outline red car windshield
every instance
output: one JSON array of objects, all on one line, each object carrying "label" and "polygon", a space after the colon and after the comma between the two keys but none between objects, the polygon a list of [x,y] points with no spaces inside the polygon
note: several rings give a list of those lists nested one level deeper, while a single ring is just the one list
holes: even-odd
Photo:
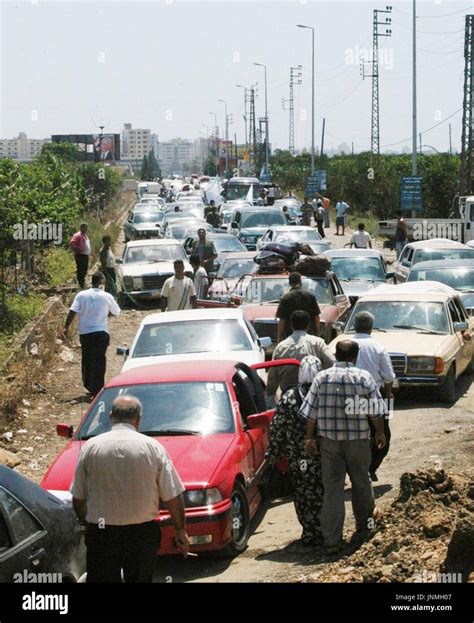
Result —
[{"label": "red car windshield", "polygon": [[111,387],[104,390],[95,402],[76,435],[75,440],[84,440],[110,430],[111,425],[109,416],[113,400],[119,396],[133,396],[140,400],[143,410],[140,426],[140,432],[153,436],[166,435],[203,435],[235,432],[235,424],[229,396],[225,383],[192,382],[182,383],[153,383],[140,385]]}]

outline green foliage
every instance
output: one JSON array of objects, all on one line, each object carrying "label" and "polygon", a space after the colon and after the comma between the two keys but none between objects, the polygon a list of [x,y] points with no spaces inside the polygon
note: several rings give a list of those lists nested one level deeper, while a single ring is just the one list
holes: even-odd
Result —
[{"label": "green foliage", "polygon": [[41,310],[44,303],[45,296],[31,293],[29,295],[17,294],[9,294],[5,300],[5,310],[2,316],[2,323],[1,330],[5,333],[10,334],[20,329],[38,314]]},{"label": "green foliage", "polygon": [[63,142],[61,143],[47,143],[43,145],[39,158],[42,159],[47,160],[49,156],[55,156],[65,162],[78,162],[81,158],[81,154],[73,143]]},{"label": "green foliage", "polygon": [[143,157],[142,164],[141,172],[140,176],[142,180],[147,180],[148,178],[148,172],[149,168],[148,163],[148,158],[146,155]]},{"label": "green foliage", "polygon": [[148,179],[151,180],[161,177],[161,172],[158,161],[157,161],[153,151],[151,149],[148,155]]},{"label": "green foliage", "polygon": [[49,285],[54,287],[61,286],[74,277],[76,268],[73,254],[67,249],[60,247],[55,247],[49,249],[44,255],[42,259],[42,268],[46,274]]},{"label": "green foliage", "polygon": [[[340,155],[330,158],[324,157],[322,165],[318,158],[317,168],[323,168],[327,170],[328,190],[324,192],[334,203],[340,199],[347,201],[353,210],[361,214],[373,213],[377,219],[393,216],[400,206],[400,183],[402,176],[411,176],[411,156],[406,154],[400,155],[384,155],[374,158],[369,152],[355,155]],[[424,177],[423,191],[424,203],[423,216],[445,218],[449,217],[453,198],[457,190],[459,170],[459,157],[446,154],[420,155],[418,159],[418,174]],[[310,154],[306,153],[293,157],[290,152],[277,150],[271,160],[271,164],[274,180],[285,189],[291,189],[303,196],[307,177],[310,172]]]},{"label": "green foliage", "polygon": [[212,177],[217,175],[217,168],[214,159],[211,155],[209,155],[204,164],[203,170],[203,174]]}]

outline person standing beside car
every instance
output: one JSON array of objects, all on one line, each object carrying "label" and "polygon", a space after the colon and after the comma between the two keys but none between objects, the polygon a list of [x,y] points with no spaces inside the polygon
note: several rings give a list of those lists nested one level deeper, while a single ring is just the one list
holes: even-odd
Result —
[{"label": "person standing beside car", "polygon": [[[375,317],[369,312],[359,312],[354,319],[355,334],[352,338],[359,346],[359,352],[356,364],[358,368],[365,370],[371,374],[383,397],[387,400],[393,400],[392,388],[396,377],[389,354],[383,346],[373,338],[371,334]],[[369,418],[372,440],[371,461],[369,471],[372,481],[378,481],[377,470],[388,453],[390,446],[391,433],[389,425],[390,410],[385,416],[383,421],[386,444],[382,449],[377,448],[375,441],[375,427]]]},{"label": "person standing beside car", "polygon": [[395,235],[395,239],[396,259],[398,260],[407,242],[407,230],[406,223],[404,219],[401,211],[397,211],[397,222]]},{"label": "person standing beside car", "polygon": [[161,295],[161,311],[174,311],[197,308],[197,299],[194,287],[193,281],[185,275],[184,268],[184,264],[183,260],[174,260],[174,269],[175,273],[173,277],[168,278],[164,283]]},{"label": "person standing beside car", "polygon": [[369,233],[365,231],[365,227],[364,223],[358,223],[358,231],[353,234],[350,241],[350,248],[354,247],[357,248],[365,249],[368,247],[372,250],[372,239]]},{"label": "person standing beside car", "polygon": [[120,396],[113,401],[110,415],[111,431],[93,437],[83,444],[71,488],[74,509],[80,522],[87,522],[85,542],[87,549],[87,583],[120,583],[122,573],[125,582],[151,582],[161,538],[158,518],[161,501],[169,512],[176,534],[175,542],[178,551],[186,555],[189,549],[189,541],[185,526],[184,487],[164,447],[157,440],[138,432],[143,409],[138,398],[127,395]]},{"label": "person standing beside car", "polygon": [[345,216],[348,210],[350,209],[348,204],[343,201],[338,201],[336,205],[336,235],[340,235],[339,232],[339,228],[342,227],[342,234],[344,237],[345,231]]},{"label": "person standing beside car", "polygon": [[198,255],[191,255],[189,260],[194,272],[194,276],[193,283],[195,292],[198,299],[203,299],[207,297],[208,283],[209,285],[208,275],[205,269],[201,265],[200,259]]},{"label": "person standing beside car", "polygon": [[301,215],[302,213],[301,222],[302,226],[312,226],[312,218],[314,214],[314,209],[312,205],[309,201],[308,197],[305,197],[303,205],[301,207]]},{"label": "person standing beside car", "polygon": [[199,228],[197,232],[198,234],[198,240],[194,241],[191,250],[191,255],[198,255],[202,265],[209,273],[212,269],[214,260],[217,258],[217,252],[214,243],[206,239],[206,230],[203,228]]},{"label": "person standing beside car", "polygon": [[111,248],[111,236],[105,236],[102,238],[103,246],[99,254],[102,271],[106,278],[105,291],[111,294],[115,298],[117,293],[116,282],[115,260],[113,252]]}]

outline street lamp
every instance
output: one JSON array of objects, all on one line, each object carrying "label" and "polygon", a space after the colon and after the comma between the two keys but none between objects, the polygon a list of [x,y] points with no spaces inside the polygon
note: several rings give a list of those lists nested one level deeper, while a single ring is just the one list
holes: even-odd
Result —
[{"label": "street lamp", "polygon": [[267,89],[267,65],[265,64],[254,62],[254,65],[264,67],[265,73],[265,127],[266,133],[265,166],[265,175],[268,176],[269,172],[269,129],[268,122]]},{"label": "street lamp", "polygon": [[315,163],[314,165],[315,157],[315,124],[314,120],[315,116],[315,93],[314,89],[315,81],[315,50],[314,41],[315,31],[314,27],[298,24],[297,27],[299,28],[310,29],[312,32],[312,136],[311,159],[311,176],[314,176],[315,172]]},{"label": "street lamp", "polygon": [[217,162],[216,168],[217,174],[218,176],[219,174],[219,144],[218,133],[217,118],[217,114],[214,112],[210,112],[209,114],[214,116],[214,147],[216,152]]},{"label": "street lamp", "polygon": [[227,108],[227,104],[226,100],[220,99],[218,99],[218,101],[224,103],[225,115],[225,137],[226,145],[225,152],[226,156],[225,158],[226,166],[225,177],[228,177],[228,121]]}]

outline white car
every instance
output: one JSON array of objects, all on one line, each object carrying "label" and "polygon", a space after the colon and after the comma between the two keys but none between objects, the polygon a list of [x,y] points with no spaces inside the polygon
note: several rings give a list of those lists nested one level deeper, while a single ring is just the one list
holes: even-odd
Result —
[{"label": "white car", "polygon": [[271,342],[270,338],[259,338],[250,322],[246,320],[241,309],[211,308],[149,314],[142,322],[130,348],[118,348],[117,353],[126,357],[122,371],[145,365],[178,361],[187,361],[220,360],[242,361],[248,365],[265,362],[265,349]]},{"label": "white car", "polygon": [[166,279],[174,275],[174,269],[173,262],[178,259],[183,260],[186,275],[193,278],[193,270],[187,259],[183,246],[178,240],[169,238],[165,239],[143,240],[132,241],[127,244],[122,258],[117,260],[118,268],[118,278],[121,288],[119,295],[119,304],[122,306],[128,302],[132,303],[142,300],[155,300],[160,298],[163,285]]},{"label": "white car", "polygon": [[327,240],[322,238],[316,229],[308,226],[291,225],[289,226],[274,226],[268,229],[264,234],[257,242],[257,250],[260,250],[264,244],[271,242],[285,244],[298,242],[309,245],[313,252],[318,254],[331,249],[331,243]]}]

